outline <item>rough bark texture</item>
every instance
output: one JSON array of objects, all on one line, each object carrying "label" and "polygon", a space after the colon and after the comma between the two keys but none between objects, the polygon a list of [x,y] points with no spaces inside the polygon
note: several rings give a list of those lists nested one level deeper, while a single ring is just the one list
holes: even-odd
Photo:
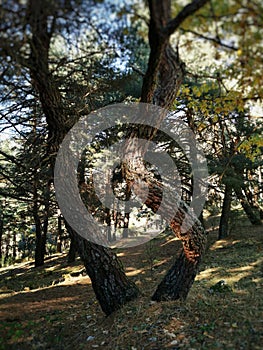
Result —
[{"label": "rough bark texture", "polygon": [[[39,95],[40,102],[47,121],[48,129],[47,153],[52,167],[54,167],[55,159],[59,146],[68,130],[73,126],[75,121],[69,116],[72,115],[65,106],[59,90],[56,85],[48,68],[48,57],[50,42],[55,26],[56,13],[49,7],[53,5],[48,1],[44,1],[40,2],[31,0],[28,7],[28,21],[31,27],[32,37],[30,44],[31,54],[28,62],[33,86]],[[109,249],[87,242],[72,230],[71,233],[75,238],[78,250],[88,273],[91,279],[94,290],[102,309],[107,315],[118,309],[126,302],[138,296],[139,291],[135,284],[130,281],[126,276],[122,267],[115,254]],[[53,14],[53,23],[49,31],[47,24]]]},{"label": "rough bark texture", "polygon": [[[208,0],[195,0],[184,8],[174,19],[170,19],[171,4],[169,0],[151,0],[149,4],[151,18],[149,33],[149,42],[151,49],[147,71],[144,79],[141,97],[141,102],[153,103],[169,109],[176,96],[184,75],[184,67],[180,60],[178,55],[169,44],[170,35],[175,31],[185,18],[192,14],[205,4]],[[56,23],[56,16],[51,7],[54,3],[44,0],[40,2],[31,0],[28,7],[28,22],[30,26],[32,35],[30,42],[31,55],[28,61],[33,86],[38,93],[48,125],[48,143],[47,150],[53,167],[57,150],[63,138],[74,122],[69,116],[73,114],[64,106],[62,97],[48,69],[48,55],[50,42]],[[137,296],[139,292],[136,286],[128,280],[115,254],[110,250],[91,243],[85,240],[72,231],[77,243],[79,253],[82,258],[88,274],[91,279],[94,290],[104,312],[108,315],[117,309],[123,304]],[[169,271],[153,297],[157,300],[172,299],[186,296],[196,274],[198,265],[205,246],[205,236],[202,228],[197,221],[193,223],[192,229],[185,233],[177,233],[184,243],[184,252]],[[161,198],[161,187],[159,183],[154,183],[147,179],[152,195],[152,201],[147,204],[155,211]],[[175,232],[187,213],[186,205],[182,201],[171,226]],[[130,185],[136,175],[136,169],[128,168],[126,177]],[[156,131],[144,129],[149,141]]]},{"label": "rough bark texture", "polygon": [[158,301],[164,301],[180,299],[184,299],[186,298],[193,283],[196,275],[196,270],[199,263],[199,259],[197,259],[193,262],[187,258],[184,252],[182,251],[171,268],[170,268],[153,295],[151,300]]},{"label": "rough bark texture", "polygon": [[226,184],[225,186],[225,190],[222,209],[220,220],[219,230],[219,234],[218,239],[222,239],[228,236],[229,234],[229,221],[231,208],[232,192],[232,187],[230,184]]},{"label": "rough bark texture", "polygon": [[[164,108],[169,109],[172,105],[176,97],[179,88],[184,77],[184,65],[180,60],[178,52],[174,51],[169,42],[170,35],[177,30],[183,20],[203,6],[208,1],[194,1],[185,7],[175,18],[171,20],[171,2],[168,0],[163,1],[153,0],[149,0],[150,17],[149,42],[151,48],[147,71],[145,75],[142,88],[141,98],[141,102],[152,103]],[[190,212],[185,204],[178,198],[177,202],[179,206],[178,210],[166,204],[165,210],[170,211],[174,217],[171,227],[176,235],[182,240],[183,246],[183,251],[157,288],[152,298],[159,301],[162,300],[184,298],[186,297],[197,273],[201,257],[205,249],[206,239],[206,235],[202,226],[198,220]],[[159,125],[166,114],[164,113],[157,122],[156,129],[150,129],[146,126],[140,127],[140,130],[135,130],[131,133],[130,138],[127,142],[126,153],[126,164],[123,165],[123,174],[130,188],[138,180],[146,182],[149,192],[146,205],[151,208],[154,212],[158,210],[162,199],[162,184],[154,179],[147,171],[143,164],[143,156],[145,151],[145,147],[141,146],[141,148],[135,147],[131,139],[135,137],[145,138],[151,140],[157,131]],[[192,224],[191,228],[184,232],[178,230],[178,223],[180,226],[186,217]],[[133,159],[129,159],[129,154],[133,154]]]},{"label": "rough bark texture", "polygon": [[[174,233],[183,243],[183,250],[158,286],[151,299],[158,301],[167,300],[174,300],[180,298],[185,299],[191,287],[198,270],[202,255],[204,253],[206,244],[206,235],[201,224],[183,201],[178,196],[178,210],[175,209],[173,203],[167,203],[161,210],[159,206],[162,200],[162,184],[157,181],[150,180],[152,181],[148,183],[149,189],[149,193],[146,204],[149,207],[154,211],[158,210],[167,217],[167,213],[171,214],[174,218],[171,222],[170,226]],[[192,224],[190,226],[186,231],[182,230],[182,224],[185,219]]]},{"label": "rough bark texture", "polygon": [[70,231],[70,235],[77,238],[76,241],[78,251],[88,274],[91,280],[94,291],[104,313],[108,315],[120,308],[124,304],[134,299],[139,295],[139,291],[136,285],[128,279],[120,262],[116,255],[112,250],[90,242],[77,235],[71,227],[66,224],[68,231]]}]

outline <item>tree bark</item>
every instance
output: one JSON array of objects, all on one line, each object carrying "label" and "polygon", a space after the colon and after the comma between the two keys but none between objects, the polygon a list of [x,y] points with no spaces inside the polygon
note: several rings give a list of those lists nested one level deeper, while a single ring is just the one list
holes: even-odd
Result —
[{"label": "tree bark", "polygon": [[2,267],[2,244],[3,230],[3,226],[4,228],[3,224],[3,220],[1,217],[0,222],[0,267]]},{"label": "tree bark", "polygon": [[35,182],[33,191],[33,213],[35,228],[35,267],[43,266],[44,264],[44,259],[45,253],[43,249],[43,247],[45,248],[46,241],[44,235],[42,234],[41,221],[39,214],[39,210],[38,203],[39,200],[37,190],[37,185]]},{"label": "tree bark", "polygon": [[63,233],[62,228],[62,215],[59,215],[57,221],[58,219],[57,226],[57,239],[56,252],[58,253],[62,253],[62,231]]},{"label": "tree bark", "polygon": [[[28,21],[31,28],[32,38],[30,42],[30,47],[31,51],[28,63],[33,86],[38,93],[42,108],[45,115],[48,127],[47,152],[52,170],[54,170],[55,159],[59,146],[67,132],[74,124],[76,120],[73,120],[63,102],[63,99],[54,81],[48,67],[48,58],[50,42],[55,27],[56,17],[56,12],[51,9],[52,3],[45,1],[40,2],[31,0],[28,7]],[[94,290],[102,309],[107,315],[118,309],[125,303],[137,297],[139,293],[137,286],[127,278],[117,257],[111,250],[91,243],[85,240],[68,227],[75,239],[79,253],[82,259],[88,274],[90,276]],[[53,23],[50,30],[48,24],[53,14]],[[39,255],[39,250],[37,250],[37,258]]]},{"label": "tree bark", "polygon": [[249,203],[245,195],[243,194],[242,189],[243,188],[235,186],[234,189],[235,192],[238,199],[239,199],[242,206],[248,218],[252,225],[261,225],[260,215],[257,216],[253,209]]},{"label": "tree bark", "polygon": [[73,263],[76,259],[77,248],[77,244],[75,235],[72,234],[72,230],[69,227],[69,225],[67,225],[68,229],[67,230],[69,234],[70,240],[70,245],[68,254],[67,258],[67,262],[69,263]]},{"label": "tree bark", "polygon": [[[191,287],[198,270],[199,265],[206,246],[206,234],[202,225],[184,202],[178,198],[179,205],[177,210],[173,207],[173,203],[167,203],[161,210],[159,206],[162,200],[162,185],[157,181],[152,181],[148,184],[149,194],[145,204],[154,211],[159,210],[160,214],[164,214],[167,215],[167,212],[174,213],[174,216],[170,224],[170,226],[175,235],[180,239],[183,244],[183,250],[158,286],[152,297],[154,301],[173,300],[180,298],[185,299]],[[191,223],[190,228],[186,231],[182,230],[182,222],[186,219]]]},{"label": "tree bark", "polygon": [[224,197],[223,202],[222,210],[220,220],[219,228],[219,232],[218,239],[222,239],[227,237],[229,234],[229,221],[231,209],[232,191],[232,187],[230,184],[226,184],[225,187]]},{"label": "tree bark", "polygon": [[121,263],[114,252],[110,249],[104,247],[90,242],[81,237],[66,223],[66,226],[71,236],[76,238],[77,249],[86,269],[87,273],[91,280],[94,291],[102,309],[105,314],[109,315],[118,309],[124,304],[139,296],[139,291],[136,285],[127,278]]},{"label": "tree bark", "polygon": [[[168,110],[172,105],[185,75],[184,66],[179,57],[179,53],[174,51],[169,42],[170,36],[178,27],[186,17],[192,14],[205,4],[208,1],[194,1],[188,5],[172,20],[170,19],[171,11],[171,4],[169,0],[162,1],[154,0],[149,0],[150,17],[149,42],[151,49],[148,64],[148,68],[144,78],[141,96],[141,101],[155,104]],[[170,212],[174,218],[171,223],[171,227],[176,236],[180,238],[183,244],[183,251],[157,288],[152,297],[153,300],[172,300],[186,297],[190,289],[198,270],[202,255],[205,249],[206,241],[206,235],[204,230],[198,219],[193,216],[184,202],[178,198],[179,207],[177,210],[172,207],[166,206],[165,210]],[[155,212],[157,211],[162,200],[162,184],[158,181],[153,179],[145,168],[143,162],[143,156],[146,150],[145,146],[138,147],[134,150],[134,144],[131,140],[135,137],[151,140],[157,132],[158,128],[166,114],[164,113],[160,115],[155,129],[144,126],[132,131],[129,139],[126,145],[126,162],[123,166],[123,173],[129,188],[140,179],[146,182],[149,192],[148,197],[145,204]],[[181,225],[186,216],[192,223],[191,227],[186,233],[178,229],[178,225]],[[129,154],[134,158],[129,160]]]},{"label": "tree bark", "polygon": [[[178,53],[173,50],[169,43],[170,35],[177,29],[183,20],[203,6],[209,0],[195,0],[184,8],[174,19],[170,21],[171,4],[169,0],[162,1],[150,0],[149,5],[151,17],[149,35],[149,42],[151,49],[147,71],[144,79],[141,97],[141,102],[153,103],[166,108],[171,107],[184,76],[184,66],[180,60]],[[48,69],[48,55],[50,42],[55,26],[56,21],[55,12],[49,7],[53,4],[46,1],[38,2],[31,0],[28,7],[28,21],[31,28],[32,38],[30,42],[31,54],[28,62],[33,86],[38,93],[48,126],[48,150],[51,166],[54,167],[55,157],[59,146],[66,133],[74,123],[63,103],[62,97]],[[135,284],[128,280],[117,257],[111,250],[86,241],[72,230],[72,234],[76,237],[78,251],[83,261],[97,297],[104,312],[108,315],[130,300],[137,297],[139,292]],[[196,273],[205,244],[205,236],[201,225],[196,221],[187,233],[177,233],[184,243],[184,254],[170,270],[184,278],[175,282],[174,278],[169,277],[172,272],[168,272],[165,281],[169,281],[166,291],[158,287],[155,299],[161,301],[164,297],[175,298],[187,295]],[[171,226],[175,230],[183,220],[188,210],[182,201]],[[153,194],[157,193],[157,203],[160,198],[160,184],[148,182]],[[149,140],[154,136],[154,130],[149,136],[149,130],[144,129]],[[148,204],[154,211],[156,207],[153,202]],[[132,168],[127,171],[137,177]],[[134,179],[126,177],[130,184]],[[52,25],[48,26],[49,20],[52,20]]]}]

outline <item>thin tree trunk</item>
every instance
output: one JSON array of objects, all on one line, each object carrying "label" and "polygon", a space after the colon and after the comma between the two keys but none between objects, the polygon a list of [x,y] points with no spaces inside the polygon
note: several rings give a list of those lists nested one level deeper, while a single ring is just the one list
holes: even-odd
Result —
[{"label": "thin tree trunk", "polygon": [[43,239],[42,235],[41,222],[39,215],[38,201],[38,197],[36,184],[34,184],[33,203],[33,213],[35,228],[35,267],[43,266],[44,264],[43,244],[42,239]]},{"label": "thin tree trunk", "polygon": [[3,221],[4,220],[0,219],[0,267],[2,267],[2,245],[3,229]]},{"label": "thin tree trunk", "polygon": [[58,216],[57,229],[57,239],[56,252],[58,253],[62,253],[62,215],[60,215]]},{"label": "thin tree trunk", "polygon": [[66,225],[67,229],[70,239],[70,245],[68,254],[67,258],[67,262],[70,263],[71,263],[75,262],[76,258],[77,247],[76,238],[74,234],[73,234],[71,229],[69,229],[69,225]]},{"label": "thin tree trunk", "polygon": [[51,183],[49,182],[46,187],[45,191],[44,192],[44,206],[45,206],[44,210],[43,229],[42,237],[41,242],[41,248],[43,259],[46,254],[46,243],[48,228],[49,223],[50,207],[50,187]]},{"label": "thin tree trunk", "polygon": [[256,225],[261,225],[260,215],[257,215],[249,203],[245,195],[243,194],[242,189],[241,187],[237,187],[237,185],[234,189],[235,192],[238,199],[239,199],[242,206],[251,224]]},{"label": "thin tree trunk", "polygon": [[107,227],[106,225],[106,232],[108,241],[110,242],[112,241],[111,228],[111,212],[110,208],[106,208],[106,219],[105,219]]},{"label": "thin tree trunk", "polygon": [[35,267],[43,266],[44,264],[44,258],[42,248],[42,239],[41,226],[39,221],[35,219],[36,234],[36,238],[35,243],[36,241],[35,252]]},{"label": "thin tree trunk", "polygon": [[128,211],[128,207],[127,202],[130,198],[131,194],[126,187],[125,194],[125,211],[123,221],[123,238],[128,238],[128,230],[129,226],[130,214]]},{"label": "thin tree trunk", "polygon": [[14,231],[13,236],[13,250],[12,257],[15,262],[15,260],[17,255],[17,251],[16,238],[16,234]]},{"label": "thin tree trunk", "polygon": [[222,239],[227,237],[229,234],[229,221],[231,209],[232,191],[232,187],[230,184],[226,184],[225,187],[224,197],[223,202],[222,210],[220,220],[219,228],[219,232],[218,239]]}]

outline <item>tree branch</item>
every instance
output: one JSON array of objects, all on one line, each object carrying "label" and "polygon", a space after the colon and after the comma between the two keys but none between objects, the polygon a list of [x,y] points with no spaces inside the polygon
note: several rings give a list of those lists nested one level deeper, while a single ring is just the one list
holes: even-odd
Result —
[{"label": "tree branch", "polygon": [[202,34],[197,32],[190,29],[184,30],[186,29],[181,28],[181,31],[184,33],[190,33],[199,37],[205,40],[211,41],[221,46],[231,50],[236,51],[238,50],[238,48],[232,45],[227,44],[222,42],[220,38],[221,37],[212,37],[206,36]]},{"label": "tree branch", "polygon": [[32,202],[32,199],[27,198],[19,196],[20,195],[17,195],[10,193],[10,191],[7,192],[3,190],[0,190],[0,195],[5,198],[10,198],[23,202]]},{"label": "tree branch", "polygon": [[194,0],[189,4],[184,7],[177,15],[175,18],[169,21],[164,29],[165,35],[169,36],[174,33],[183,22],[187,18],[192,15],[206,4],[209,0]]},{"label": "tree branch", "polygon": [[6,159],[7,160],[12,162],[13,163],[14,163],[20,167],[24,168],[25,170],[25,166],[22,163],[18,162],[14,156],[10,155],[2,150],[0,150],[0,155],[4,156]]}]

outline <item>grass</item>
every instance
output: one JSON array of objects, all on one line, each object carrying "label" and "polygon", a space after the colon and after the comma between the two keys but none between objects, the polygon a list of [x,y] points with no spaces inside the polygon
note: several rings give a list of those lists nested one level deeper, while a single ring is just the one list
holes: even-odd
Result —
[{"label": "grass", "polygon": [[208,247],[197,277],[186,302],[177,301],[157,303],[151,302],[150,297],[158,283],[180,249],[180,243],[171,236],[164,235],[141,246],[119,251],[119,255],[125,265],[127,273],[139,286],[143,293],[137,300],[126,305],[121,310],[106,318],[102,313],[94,295],[88,276],[71,274],[82,269],[80,260],[71,265],[66,264],[66,257],[62,255],[53,256],[44,267],[35,269],[30,262],[24,263],[0,270],[1,279],[0,286],[0,350],[19,349],[114,349],[118,350],[167,349],[200,349],[253,350],[262,349],[263,339],[263,244],[262,227],[254,227],[242,220],[242,227],[236,226],[228,239],[217,241],[217,231],[210,231]]}]

